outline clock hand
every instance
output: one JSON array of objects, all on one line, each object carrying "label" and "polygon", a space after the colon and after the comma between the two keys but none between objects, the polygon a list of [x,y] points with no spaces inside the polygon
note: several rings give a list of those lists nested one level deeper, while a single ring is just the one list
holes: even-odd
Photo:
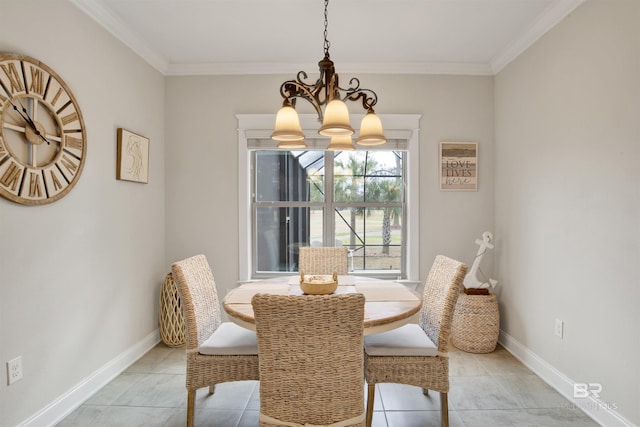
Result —
[{"label": "clock hand", "polygon": [[38,135],[39,133],[36,128],[35,124],[31,119],[28,114],[25,107],[21,103],[18,99],[22,110],[21,112],[18,107],[14,104],[13,99],[14,99],[10,91],[6,89],[6,88],[0,81],[0,85],[9,98],[9,101],[13,108]]},{"label": "clock hand", "polygon": [[21,107],[22,111],[20,111],[13,101],[13,97],[10,91],[6,88],[4,84],[0,80],[0,85],[9,98],[9,101],[14,109],[25,121],[32,129],[37,136],[41,138],[49,145],[51,144],[49,140],[41,133],[37,127],[35,122],[31,118],[28,113],[25,107],[24,107],[19,99],[17,100]]},{"label": "clock hand", "polygon": [[20,116],[24,119],[27,124],[35,130],[35,125],[34,123],[28,115],[26,115],[26,110],[21,104],[22,110],[22,111],[11,101],[10,100],[11,105],[12,105],[14,110],[18,112]]},{"label": "clock hand", "polygon": [[26,109],[18,99],[22,110],[21,112],[18,107],[14,104],[12,100],[9,101],[13,107],[33,130],[37,136],[41,138],[50,146],[50,141],[43,135],[41,134],[36,125],[29,115]]}]

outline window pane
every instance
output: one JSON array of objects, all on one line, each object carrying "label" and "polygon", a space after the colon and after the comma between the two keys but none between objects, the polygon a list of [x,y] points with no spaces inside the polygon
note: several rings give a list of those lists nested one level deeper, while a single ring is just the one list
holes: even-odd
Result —
[{"label": "window pane", "polygon": [[400,203],[402,200],[402,181],[401,177],[393,177],[389,178],[385,177],[371,177],[365,179],[365,201],[369,202]]},{"label": "window pane", "polygon": [[400,272],[402,268],[402,207],[376,208],[363,208],[353,207],[336,210],[335,217],[335,237],[350,249],[352,257],[350,266],[352,271],[383,270],[388,270]]},{"label": "window pane", "polygon": [[403,192],[402,181],[402,153],[394,151],[353,151],[351,152],[342,152],[335,157],[334,164],[334,197],[336,202],[401,202]]},{"label": "window pane", "polygon": [[323,233],[324,227],[324,208],[310,208],[309,233],[308,240],[305,241],[311,246],[325,246]]},{"label": "window pane", "polygon": [[278,201],[324,201],[324,162],[323,151],[291,151],[263,150],[256,151],[255,172],[255,200],[259,202]]},{"label": "window pane", "polygon": [[258,206],[256,210],[256,233],[255,237],[256,247],[256,268],[257,272],[282,271],[297,271],[298,255],[298,247],[310,245],[315,240],[322,242],[323,218],[323,208],[293,207],[270,207]]},{"label": "window pane", "polygon": [[[346,246],[350,251],[350,270],[385,277],[405,274],[403,242],[404,189],[403,164],[405,153],[400,151],[362,151],[340,152],[264,150],[254,152],[253,178],[255,194],[252,205],[255,218],[254,251],[254,273],[261,274],[298,271],[298,247],[303,246]],[[325,160],[334,162],[332,175],[325,175]],[[325,198],[325,185],[334,190],[334,201]],[[324,228],[329,220],[334,226],[331,231]]]}]

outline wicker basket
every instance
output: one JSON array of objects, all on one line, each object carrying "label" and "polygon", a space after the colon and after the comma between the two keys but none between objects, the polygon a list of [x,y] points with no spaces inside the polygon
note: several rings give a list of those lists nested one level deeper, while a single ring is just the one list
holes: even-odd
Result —
[{"label": "wicker basket", "polygon": [[303,271],[300,271],[300,287],[305,294],[314,295],[322,295],[335,293],[338,283],[337,273],[335,272],[331,275],[305,275]]},{"label": "wicker basket", "polygon": [[160,336],[162,340],[167,346],[174,347],[178,347],[184,345],[186,340],[185,335],[185,329],[182,309],[177,287],[174,281],[171,273],[168,273],[162,285],[160,296],[158,315],[158,323]]},{"label": "wicker basket", "polygon": [[456,347],[464,351],[474,353],[490,353],[495,349],[498,340],[500,323],[499,318],[499,309],[497,300],[494,294],[484,295],[469,295],[461,293],[457,301],[451,328],[451,343]]}]

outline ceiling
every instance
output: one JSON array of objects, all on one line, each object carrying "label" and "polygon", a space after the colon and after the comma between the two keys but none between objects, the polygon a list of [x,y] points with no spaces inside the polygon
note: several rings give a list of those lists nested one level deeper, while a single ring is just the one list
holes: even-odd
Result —
[{"label": "ceiling", "polygon": [[[575,9],[583,0],[332,0],[328,8],[328,37],[331,57],[339,72],[493,75]],[[294,73],[300,70],[314,71],[315,65],[323,56],[324,8],[322,0],[69,0],[165,75],[247,74]]]}]

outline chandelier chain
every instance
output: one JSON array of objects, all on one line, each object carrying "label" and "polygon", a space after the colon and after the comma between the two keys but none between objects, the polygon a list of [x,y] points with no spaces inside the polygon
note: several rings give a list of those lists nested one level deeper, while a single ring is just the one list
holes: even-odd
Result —
[{"label": "chandelier chain", "polygon": [[329,51],[330,43],[328,40],[328,4],[329,0],[325,0],[324,3],[324,51],[325,57],[329,57]]}]

